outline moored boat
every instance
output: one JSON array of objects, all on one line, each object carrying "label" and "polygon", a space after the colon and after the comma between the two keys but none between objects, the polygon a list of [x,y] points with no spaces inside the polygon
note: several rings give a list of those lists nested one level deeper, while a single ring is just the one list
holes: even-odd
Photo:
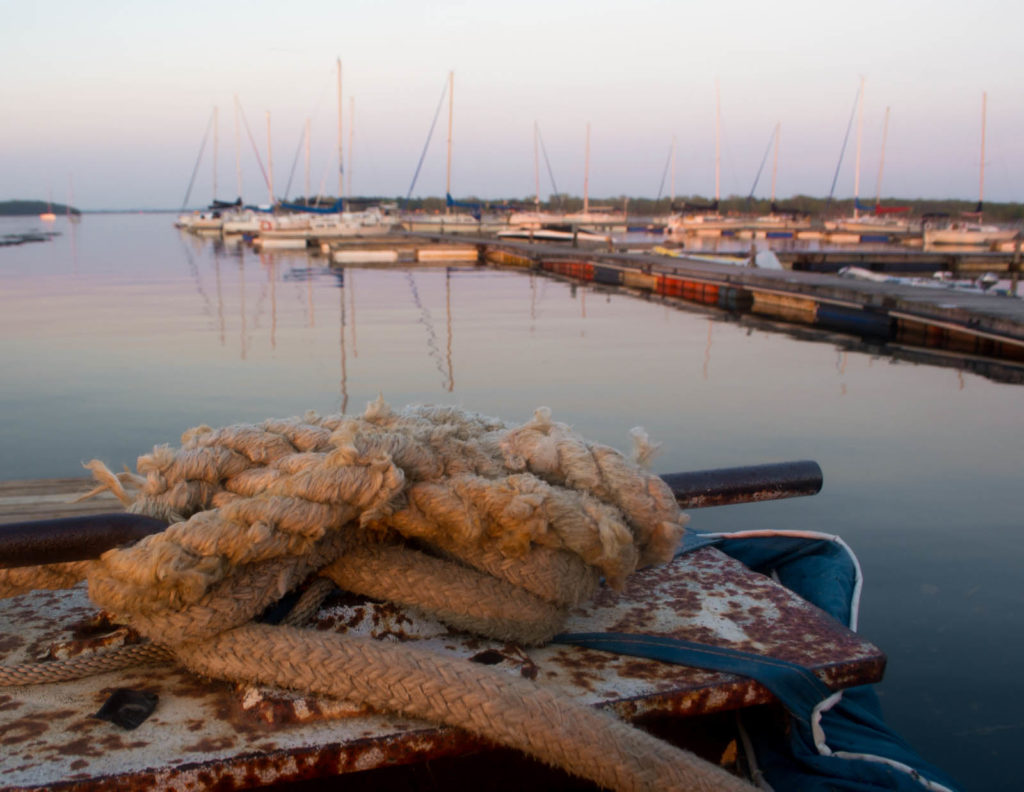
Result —
[{"label": "moored boat", "polygon": [[606,234],[600,234],[574,224],[565,223],[557,224],[552,223],[535,226],[528,226],[504,229],[497,232],[496,236],[500,239],[522,240],[529,241],[589,243],[607,244],[611,242],[611,237]]},{"label": "moored boat", "polygon": [[923,232],[924,245],[949,245],[982,246],[988,247],[1013,240],[1018,233],[1016,229],[1003,228],[995,225],[961,221],[951,223],[947,226],[938,228],[925,228]]}]

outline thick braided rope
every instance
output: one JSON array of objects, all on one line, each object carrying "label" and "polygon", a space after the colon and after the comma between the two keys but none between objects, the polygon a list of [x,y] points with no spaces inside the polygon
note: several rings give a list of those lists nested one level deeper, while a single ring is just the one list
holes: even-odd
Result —
[{"label": "thick braided rope", "polygon": [[165,663],[175,659],[175,653],[166,647],[150,643],[127,645],[89,655],[84,655],[64,660],[40,663],[28,663],[16,666],[0,666],[0,687],[57,683],[118,670],[136,665]]},{"label": "thick braided rope", "polygon": [[345,590],[419,609],[458,629],[502,640],[534,645],[546,644],[562,629],[567,615],[565,610],[503,580],[399,546],[363,546],[346,553],[321,571]]},{"label": "thick braided rope", "polygon": [[[69,681],[140,665],[166,663],[176,659],[175,653],[167,647],[153,643],[124,645],[95,653],[57,661],[38,663],[28,663],[16,666],[0,666],[0,687],[46,684]],[[282,624],[294,627],[304,625],[319,608],[326,597],[336,586],[328,578],[317,578],[312,581],[293,608],[283,619]]]},{"label": "thick braided rope", "polygon": [[[562,626],[566,609],[592,593],[599,574],[616,586],[641,563],[667,560],[686,522],[666,485],[611,449],[586,443],[542,409],[522,427],[448,408],[416,407],[397,413],[379,400],[361,418],[312,416],[216,430],[203,426],[185,433],[181,450],[159,447],[139,460],[138,474],[112,474],[99,463],[90,463],[97,477],[134,511],[178,522],[128,549],[109,552],[88,567],[91,598],[155,641],[170,646],[185,664],[212,676],[277,684],[342,696],[460,726],[617,789],[694,788],[747,788],[717,767],[703,768],[714,781],[696,780],[695,759],[612,719],[565,701],[529,683],[509,680],[467,664],[416,651],[385,649],[335,636],[296,635],[284,628],[240,627],[318,569],[355,590],[413,605],[457,627],[524,643],[543,642]],[[278,640],[284,635],[302,648],[292,655]],[[638,439],[638,459],[651,452],[646,438]],[[273,652],[252,644],[277,636]],[[141,487],[142,495],[133,501],[125,487]],[[418,549],[393,547],[400,538]]]},{"label": "thick braided rope", "polygon": [[180,660],[197,672],[215,677],[305,690],[360,701],[382,710],[396,711],[465,728],[492,741],[521,750],[545,762],[590,779],[607,788],[639,792],[753,790],[749,784],[723,770],[597,710],[575,704],[528,681],[495,670],[389,642],[253,624],[228,631],[205,643],[178,651]]},{"label": "thick braided rope", "polygon": [[9,598],[38,589],[65,589],[73,586],[85,577],[90,566],[90,562],[68,562],[64,563],[20,568],[0,569],[0,599]]}]

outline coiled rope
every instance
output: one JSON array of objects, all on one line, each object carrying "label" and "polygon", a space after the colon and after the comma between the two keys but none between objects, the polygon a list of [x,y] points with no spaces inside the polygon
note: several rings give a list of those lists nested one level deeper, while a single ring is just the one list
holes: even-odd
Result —
[{"label": "coiled rope", "polygon": [[[686,523],[667,485],[642,467],[655,450],[641,430],[635,430],[633,459],[607,447],[588,443],[542,408],[520,426],[446,407],[417,406],[395,411],[378,398],[361,417],[316,415],[215,429],[203,425],[184,434],[180,449],[161,446],[138,460],[137,473],[112,474],[100,461],[88,463],[101,487],[113,491],[132,512],[164,519],[173,524],[129,548],[109,551],[96,561],[45,569],[0,571],[0,595],[9,596],[27,588],[65,586],[87,577],[91,599],[153,642],[130,661],[156,662],[168,657],[209,677],[295,689],[350,699],[379,708],[455,725],[615,790],[752,789],[738,778],[612,717],[503,672],[394,643],[252,622],[267,607],[316,574],[349,591],[414,607],[458,629],[528,645],[544,644],[562,629],[569,610],[591,596],[602,578],[616,588],[638,567],[669,560]],[[294,626],[316,609],[324,584],[314,584],[289,619]],[[16,674],[10,684],[34,682]]]}]

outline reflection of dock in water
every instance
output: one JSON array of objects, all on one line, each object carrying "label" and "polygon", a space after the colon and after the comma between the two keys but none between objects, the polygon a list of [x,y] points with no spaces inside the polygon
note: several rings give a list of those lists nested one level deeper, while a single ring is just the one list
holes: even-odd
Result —
[{"label": "reflection of dock in water", "polygon": [[[832,341],[837,333],[879,349],[899,350],[901,355],[928,350],[942,354],[923,355],[941,365],[961,365],[998,380],[1020,381],[1024,376],[1024,300],[914,284],[850,279],[819,272],[738,266],[682,253],[671,257],[651,253],[649,249],[606,251],[500,241],[491,238],[402,235],[393,238],[350,240],[318,250],[267,252],[294,262],[282,280],[302,280],[306,285],[308,318],[312,323],[311,273],[343,273],[344,269],[397,269],[405,273],[416,303],[416,282],[411,273],[420,265],[433,269],[440,263],[427,260],[453,250],[478,264],[527,270],[531,278],[531,325],[536,321],[537,273],[579,285],[580,315],[586,318],[586,290],[614,288],[672,303],[688,303],[752,323],[761,318],[764,326],[792,333],[801,327],[814,332],[801,334]],[[450,330],[443,346],[427,306],[416,304],[427,338],[427,350],[448,390],[454,388]],[[388,245],[408,261],[337,264],[324,258],[341,250],[352,252],[371,249],[367,244]],[[1007,255],[957,251],[934,254],[927,250],[890,253],[902,261],[935,263],[934,256],[961,256],[960,262],[994,261]],[[865,259],[879,254],[871,250],[842,251],[842,255]],[[445,309],[450,315],[451,265],[447,268]],[[830,251],[804,251],[803,255],[832,255]],[[432,252],[421,256],[417,251],[432,245]],[[351,295],[349,310],[356,310]]]}]

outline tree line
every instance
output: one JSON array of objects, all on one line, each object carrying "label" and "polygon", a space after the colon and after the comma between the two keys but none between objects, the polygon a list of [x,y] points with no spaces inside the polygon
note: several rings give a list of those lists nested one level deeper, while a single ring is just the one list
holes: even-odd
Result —
[{"label": "tree line", "polygon": [[[609,198],[592,198],[588,200],[590,211],[611,210],[638,217],[655,217],[683,210],[686,205],[710,205],[714,199],[699,195],[677,196],[674,201],[666,197],[657,199],[621,195]],[[881,201],[882,208],[907,207],[904,216],[920,217],[931,214],[948,215],[952,218],[974,214],[978,207],[977,202],[956,199],[886,198]],[[775,211],[793,212],[823,219],[850,216],[854,210],[854,198],[832,199],[802,195],[797,195],[776,202]],[[395,203],[401,210],[440,213],[446,208],[445,198],[429,196],[406,199],[402,197],[354,197],[346,201],[354,207],[384,202]],[[772,203],[766,199],[732,195],[719,201],[719,212],[724,215],[760,216],[772,213]],[[531,211],[538,207],[533,196],[499,199],[482,199],[473,195],[455,199],[463,207],[474,207],[484,212],[514,209]],[[1010,202],[986,202],[982,208],[985,221],[1008,224],[1024,222],[1024,203]],[[564,212],[578,212],[583,210],[583,197],[566,194],[552,194],[538,204],[541,211]],[[861,200],[861,214],[870,214],[873,208],[870,201]],[[321,203],[332,203],[336,199],[320,197]]]},{"label": "tree line", "polygon": [[24,216],[39,215],[45,212],[51,212],[57,214],[68,214],[81,215],[81,210],[63,204],[34,200],[10,200],[8,201],[0,201],[0,216]]}]

